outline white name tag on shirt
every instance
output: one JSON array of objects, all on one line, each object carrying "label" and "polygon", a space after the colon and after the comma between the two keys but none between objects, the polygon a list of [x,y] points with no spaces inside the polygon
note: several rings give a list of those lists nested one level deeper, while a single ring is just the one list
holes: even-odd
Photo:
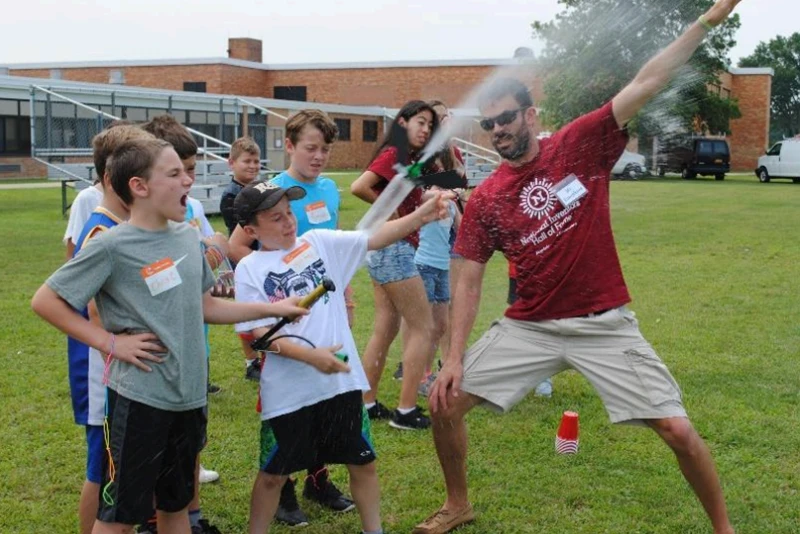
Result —
[{"label": "white name tag on shirt", "polygon": [[309,204],[305,207],[306,214],[310,223],[313,224],[320,224],[331,220],[331,215],[324,201],[320,201]]},{"label": "white name tag on shirt", "polygon": [[285,256],[282,261],[296,272],[301,272],[314,262],[319,259],[319,256],[311,245],[307,242],[303,241],[297,248]]},{"label": "white name tag on shirt", "polygon": [[156,296],[181,284],[182,280],[175,264],[170,258],[164,258],[141,269],[141,274],[152,296]]},{"label": "white name tag on shirt", "polygon": [[586,195],[588,191],[575,174],[570,174],[554,187],[555,193],[559,201],[564,208],[572,204]]}]

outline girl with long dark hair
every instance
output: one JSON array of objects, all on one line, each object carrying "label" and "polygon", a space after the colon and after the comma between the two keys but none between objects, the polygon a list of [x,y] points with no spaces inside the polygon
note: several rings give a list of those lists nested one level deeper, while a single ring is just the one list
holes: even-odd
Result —
[{"label": "girl with long dark hair", "polygon": [[[363,397],[371,419],[391,419],[390,426],[402,429],[424,429],[430,427],[430,420],[416,404],[417,389],[424,375],[426,367],[433,355],[432,316],[425,289],[414,262],[415,250],[418,243],[418,233],[374,253],[368,258],[368,270],[373,283],[375,298],[375,328],[362,356],[363,363],[371,388]],[[379,147],[373,160],[367,169],[351,186],[351,193],[366,202],[373,204],[396,173],[394,166],[398,161],[398,149],[389,144],[391,133],[398,125],[406,130],[407,136],[409,161],[398,162],[404,165],[415,161],[438,127],[438,119],[432,107],[423,101],[415,100],[407,103],[400,109],[387,136]],[[379,384],[389,349],[399,330],[401,319],[406,323],[407,339],[403,349],[403,378],[400,397],[396,410],[391,411],[378,401],[377,396]],[[411,212],[421,203],[422,191],[416,187],[398,208],[395,216],[403,216]],[[435,170],[436,165],[433,161],[424,172]]]}]

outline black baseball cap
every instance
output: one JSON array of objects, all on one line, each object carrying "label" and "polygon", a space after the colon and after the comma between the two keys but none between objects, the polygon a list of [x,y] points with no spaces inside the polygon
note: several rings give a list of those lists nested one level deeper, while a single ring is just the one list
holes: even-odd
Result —
[{"label": "black baseball cap", "polygon": [[234,211],[240,225],[248,224],[253,218],[257,212],[269,209],[273,207],[285,196],[291,201],[300,199],[306,196],[306,192],[302,187],[294,186],[285,189],[267,180],[262,180],[253,182],[245,187],[239,192],[234,201]]}]

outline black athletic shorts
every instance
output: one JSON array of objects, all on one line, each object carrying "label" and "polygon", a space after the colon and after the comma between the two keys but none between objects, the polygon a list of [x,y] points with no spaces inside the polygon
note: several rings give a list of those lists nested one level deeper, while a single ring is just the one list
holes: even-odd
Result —
[{"label": "black athletic shorts", "polygon": [[369,419],[363,403],[361,390],[345,393],[281,416],[262,421],[260,467],[267,474],[286,475],[322,464],[364,465],[374,461],[376,457],[372,443]]},{"label": "black athletic shorts", "polygon": [[206,419],[203,408],[175,412],[158,409],[126,398],[108,389],[108,409],[109,439],[114,468],[111,472],[107,454],[103,454],[103,481],[101,487],[100,505],[97,517],[100,521],[132,525],[144,523],[152,517],[154,500],[156,509],[166,512],[177,512],[187,507],[194,496],[194,470],[206,427]]}]

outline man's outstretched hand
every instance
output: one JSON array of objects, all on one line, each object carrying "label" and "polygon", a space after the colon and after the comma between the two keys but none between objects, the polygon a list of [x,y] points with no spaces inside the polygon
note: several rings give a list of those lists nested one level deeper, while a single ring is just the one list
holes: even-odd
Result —
[{"label": "man's outstretched hand", "polygon": [[708,23],[714,26],[721,24],[724,20],[728,18],[735,8],[742,0],[719,0],[714,4],[704,16]]}]

